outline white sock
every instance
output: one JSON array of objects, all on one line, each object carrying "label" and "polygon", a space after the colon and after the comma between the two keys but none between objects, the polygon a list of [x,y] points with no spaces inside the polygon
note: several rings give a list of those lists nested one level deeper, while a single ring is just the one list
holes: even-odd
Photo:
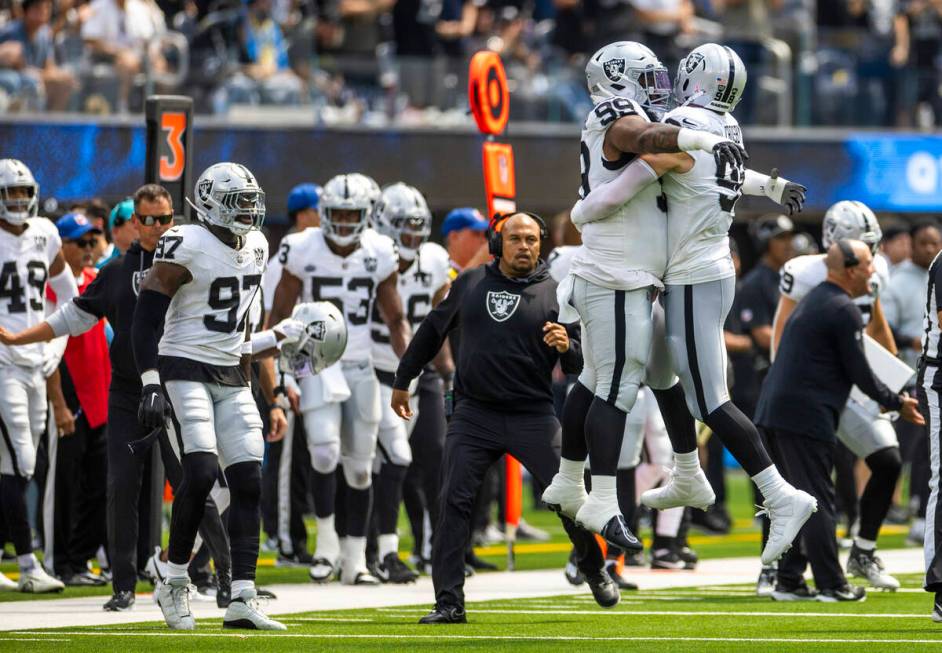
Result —
[{"label": "white sock", "polygon": [[231,586],[231,595],[233,598],[237,598],[242,595],[243,592],[255,589],[255,582],[252,580],[233,580]]},{"label": "white sock", "polygon": [[38,561],[33,553],[27,553],[29,554],[17,555],[17,562],[21,572],[28,572],[38,566]]},{"label": "white sock", "polygon": [[613,503],[617,505],[616,476],[602,476],[592,475],[591,478],[592,487],[591,494],[597,500],[607,503]]},{"label": "white sock", "polygon": [[352,568],[358,570],[366,570],[366,558],[365,554],[366,548],[366,537],[357,537],[347,536],[342,543],[343,553],[342,555],[344,568]]},{"label": "white sock", "polygon": [[577,461],[561,458],[560,463],[559,473],[561,477],[574,484],[580,486],[584,486],[584,477],[585,461]]},{"label": "white sock", "polygon": [[340,551],[340,545],[334,524],[334,515],[330,515],[326,517],[316,517],[316,548],[314,557],[321,557],[333,562],[339,557]]},{"label": "white sock", "polygon": [[698,453],[695,449],[694,451],[683,453],[674,452],[674,469],[677,474],[681,476],[694,476],[700,469],[700,463]]},{"label": "white sock", "polygon": [[174,578],[188,578],[188,569],[189,563],[183,564],[178,564],[168,560],[167,564],[167,579]]},{"label": "white sock", "polygon": [[872,551],[876,549],[876,542],[874,541],[864,539],[859,537],[854,537],[854,546],[862,550],[868,551]]},{"label": "white sock", "polygon": [[755,484],[767,501],[772,501],[782,493],[787,488],[791,487],[780,474],[774,464],[770,466],[757,474],[751,477]]},{"label": "white sock", "polygon": [[397,534],[393,533],[394,534],[380,534],[378,537],[378,555],[380,562],[390,553],[398,554],[398,547],[399,539]]}]

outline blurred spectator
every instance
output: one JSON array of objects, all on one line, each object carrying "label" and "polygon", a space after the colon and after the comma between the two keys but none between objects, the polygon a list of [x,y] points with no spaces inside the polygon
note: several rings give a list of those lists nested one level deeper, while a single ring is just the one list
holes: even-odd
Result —
[{"label": "blurred spectator", "polygon": [[10,22],[0,30],[0,87],[11,96],[21,98],[30,109],[36,110],[44,108],[54,111],[66,110],[72,93],[76,87],[76,82],[70,73],[56,64],[53,35],[49,25],[51,16],[52,0],[24,0],[22,4],[22,19]]},{"label": "blurred spectator", "polygon": [[339,11],[340,25],[344,34],[340,52],[347,54],[367,55],[371,57],[375,56],[376,48],[383,39],[381,30],[380,17],[393,7],[395,0],[339,0]]},{"label": "blurred spectator", "polygon": [[900,11],[895,23],[895,43],[891,55],[891,63],[900,68],[908,64],[915,82],[916,124],[922,127],[929,127],[942,121],[942,93],[939,88],[942,78],[940,73],[939,56],[942,51],[942,0],[901,0]]},{"label": "blurred spectator", "polygon": [[157,6],[147,0],[92,0],[89,6],[89,14],[82,26],[81,34],[87,45],[94,62],[113,64],[119,81],[118,112],[127,112],[130,89],[136,75],[144,71],[146,66],[153,72],[163,72],[167,65],[158,47],[154,47],[158,38],[167,31],[164,16]]},{"label": "blurred spectator", "polygon": [[792,250],[795,257],[807,255],[812,255],[820,253],[817,241],[809,233],[796,233],[792,239]]},{"label": "blurred spectator", "polygon": [[111,260],[125,253],[138,235],[136,227],[131,218],[134,213],[134,200],[129,198],[115,205],[109,215],[108,222],[108,230],[111,240],[106,249],[96,262],[96,267],[100,269]]},{"label": "blurred spectator", "polygon": [[239,26],[239,60],[241,67],[225,84],[215,96],[214,105],[216,112],[221,114],[229,104],[260,104],[295,105],[300,103],[304,88],[300,79],[290,68],[287,45],[282,30],[272,17],[272,0],[251,0]]},{"label": "blurred spectator", "polygon": [[457,208],[447,214],[442,225],[442,233],[452,266],[459,273],[470,264],[486,243],[485,233],[488,228],[488,222],[476,208]]},{"label": "blurred spectator", "polygon": [[752,123],[756,121],[759,80],[767,61],[766,51],[761,42],[773,36],[772,14],[782,9],[783,0],[717,0],[716,5],[724,29],[725,43],[739,55],[746,67],[749,77],[736,113],[739,123]]},{"label": "blurred spectator", "polygon": [[93,260],[100,260],[104,255],[110,241],[110,234],[107,228],[107,224],[110,210],[107,204],[100,198],[94,198],[87,201],[73,204],[68,211],[83,213],[91,222],[96,229],[89,236],[96,241],[92,250]]},{"label": "blurred spectator", "polygon": [[477,21],[479,0],[442,0],[440,15],[435,27],[443,53],[450,57],[463,57],[466,53],[466,42],[474,31]]},{"label": "blurred spectator", "polygon": [[910,258],[912,250],[912,241],[909,231],[909,227],[903,221],[896,221],[886,225],[883,229],[879,255],[885,258],[891,278],[899,266]]},{"label": "blurred spectator", "polygon": [[629,0],[634,10],[634,19],[640,30],[640,41],[653,50],[674,76],[680,58],[680,54],[674,40],[680,34],[693,32],[694,5],[691,0]]}]

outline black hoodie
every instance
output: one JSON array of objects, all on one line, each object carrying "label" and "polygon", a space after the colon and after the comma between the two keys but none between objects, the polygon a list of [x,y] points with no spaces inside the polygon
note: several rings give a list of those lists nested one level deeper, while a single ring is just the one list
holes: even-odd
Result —
[{"label": "black hoodie", "polygon": [[553,412],[551,385],[553,369],[558,359],[564,372],[572,374],[581,371],[582,359],[577,327],[567,327],[571,342],[569,351],[561,355],[543,342],[543,325],[547,322],[557,322],[559,310],[556,295],[557,285],[549,274],[548,267],[541,261],[532,275],[522,279],[512,279],[502,274],[495,262],[466,271],[455,280],[448,295],[423,321],[400,362],[394,384],[396,389],[406,389],[410,383],[434,357],[451,331],[460,330],[461,345],[456,362],[455,390],[457,397],[469,397],[505,412]]},{"label": "black hoodie", "polygon": [[73,300],[76,306],[85,312],[100,318],[107,319],[114,333],[110,348],[110,355],[112,366],[112,388],[131,393],[141,393],[141,383],[131,347],[131,326],[138,293],[145,273],[151,267],[154,253],[145,251],[136,240],[125,254],[107,263],[82,295]]}]

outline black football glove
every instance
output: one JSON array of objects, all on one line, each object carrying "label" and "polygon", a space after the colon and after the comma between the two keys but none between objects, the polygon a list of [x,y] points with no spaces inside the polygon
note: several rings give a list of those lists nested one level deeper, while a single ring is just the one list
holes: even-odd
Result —
[{"label": "black football glove", "polygon": [[166,417],[169,412],[169,405],[161,387],[159,384],[150,384],[143,387],[138,413],[138,421],[146,428],[153,429],[161,427],[165,424]]},{"label": "black football glove", "polygon": [[766,195],[785,208],[787,215],[793,215],[802,211],[806,198],[807,188],[800,184],[792,182],[778,176],[778,170],[773,168],[770,174],[770,180]]},{"label": "black football glove", "polygon": [[718,170],[723,170],[730,166],[736,168],[742,168],[749,156],[743,147],[731,141],[724,141],[716,144],[713,148],[713,152],[716,164]]}]

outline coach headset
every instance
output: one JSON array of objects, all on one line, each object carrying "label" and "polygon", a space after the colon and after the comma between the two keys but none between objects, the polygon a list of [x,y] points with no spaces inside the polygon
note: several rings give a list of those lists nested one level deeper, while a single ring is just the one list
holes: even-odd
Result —
[{"label": "coach headset", "polygon": [[517,215],[522,215],[530,217],[538,224],[541,244],[541,255],[543,251],[542,244],[548,237],[548,230],[545,222],[539,215],[524,211],[514,211],[506,213],[495,213],[488,228],[487,234],[488,248],[489,254],[496,258],[502,257],[502,236],[501,232],[503,223],[510,218]]}]

